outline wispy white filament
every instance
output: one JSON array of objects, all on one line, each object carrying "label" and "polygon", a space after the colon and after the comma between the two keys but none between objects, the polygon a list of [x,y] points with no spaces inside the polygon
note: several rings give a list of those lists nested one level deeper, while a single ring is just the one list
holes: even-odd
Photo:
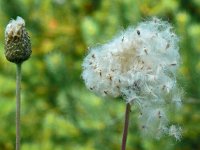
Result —
[{"label": "wispy white filament", "polygon": [[[135,28],[131,27],[109,42],[99,47],[91,48],[83,63],[83,71],[82,76],[88,89],[89,89],[95,93],[105,96],[118,97],[123,96],[127,103],[133,103],[139,107],[141,113],[140,117],[140,123],[141,129],[154,136],[156,132],[159,138],[164,133],[168,133],[169,129],[171,129],[168,124],[168,118],[166,112],[169,111],[169,106],[172,105],[180,106],[181,102],[180,93],[176,85],[176,71],[179,66],[180,60],[178,42],[178,37],[173,33],[172,28],[168,22],[162,21],[154,17],[152,20],[140,23]],[[177,132],[174,138],[178,139],[180,134]]]}]

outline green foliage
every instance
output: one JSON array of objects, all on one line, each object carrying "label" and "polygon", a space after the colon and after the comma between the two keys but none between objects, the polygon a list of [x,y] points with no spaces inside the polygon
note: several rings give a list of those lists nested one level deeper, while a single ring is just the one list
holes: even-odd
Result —
[{"label": "green foliage", "polygon": [[146,0],[115,0],[111,1],[105,0],[29,0],[0,0],[0,7],[0,102],[0,149],[5,150],[10,150],[14,149],[15,141],[15,66],[6,60],[4,54],[4,33],[5,27],[9,20],[18,16],[23,17],[26,22],[26,26],[31,38],[33,53],[30,60],[24,63],[22,70],[22,150],[62,150],[66,149],[73,150],[113,150],[120,149],[125,103],[121,100],[113,100],[97,97],[86,89],[81,78],[81,66],[83,58],[86,55],[88,47],[104,43],[122,30],[130,25],[135,25],[139,21],[143,20],[152,16],[157,16],[167,20],[174,25],[174,29],[180,37],[180,50],[182,58],[182,65],[179,72],[179,82],[185,91],[184,100],[184,105],[179,114],[171,115],[173,119],[174,123],[182,125],[183,131],[183,137],[180,142],[176,142],[167,137],[159,141],[144,138],[140,136],[140,130],[137,124],[137,110],[133,109],[131,114],[130,127],[127,146],[127,150],[137,149],[146,150],[159,150],[180,149],[184,150],[193,149],[200,149],[199,138],[200,140],[200,118],[199,114],[200,96],[200,11],[200,1],[196,0],[162,0],[158,1]]}]

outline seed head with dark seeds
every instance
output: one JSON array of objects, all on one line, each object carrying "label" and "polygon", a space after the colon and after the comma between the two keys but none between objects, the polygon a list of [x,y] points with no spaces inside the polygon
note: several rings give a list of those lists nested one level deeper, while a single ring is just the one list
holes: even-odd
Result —
[{"label": "seed head with dark seeds", "polygon": [[5,32],[5,55],[7,60],[14,63],[19,64],[28,59],[30,56],[32,52],[31,49],[31,45],[30,38],[25,28],[25,22],[21,17],[17,17],[16,20],[11,20],[7,26]]}]

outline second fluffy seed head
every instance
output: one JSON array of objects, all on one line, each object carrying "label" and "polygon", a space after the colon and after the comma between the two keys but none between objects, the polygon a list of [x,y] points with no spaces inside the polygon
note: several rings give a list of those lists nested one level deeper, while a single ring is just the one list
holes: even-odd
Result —
[{"label": "second fluffy seed head", "polygon": [[154,137],[159,137],[164,133],[175,136],[178,140],[181,135],[177,132],[172,134],[171,131],[181,131],[179,130],[170,130],[171,128],[168,123],[168,117],[167,112],[171,112],[170,108],[174,105],[178,107],[181,105],[181,101],[179,89],[177,88],[176,81],[176,73],[180,60],[178,42],[178,38],[171,28],[170,23],[154,18],[152,20],[146,21],[139,24],[135,28],[131,27],[109,42],[99,47],[91,48],[83,63],[83,71],[82,76],[85,82],[87,88],[96,93],[104,96],[117,97],[122,96],[126,101],[126,103],[134,103],[139,109],[140,113],[139,117],[141,129],[146,133]]}]

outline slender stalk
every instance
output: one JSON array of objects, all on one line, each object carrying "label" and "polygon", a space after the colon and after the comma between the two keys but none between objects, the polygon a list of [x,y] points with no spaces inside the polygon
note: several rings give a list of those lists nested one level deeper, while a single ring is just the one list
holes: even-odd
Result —
[{"label": "slender stalk", "polygon": [[126,144],[128,132],[129,121],[129,117],[130,109],[131,107],[129,103],[127,103],[126,106],[125,118],[124,127],[123,135],[122,140],[122,145],[121,150],[126,150]]},{"label": "slender stalk", "polygon": [[20,150],[20,106],[21,92],[20,94],[21,90],[21,64],[17,64],[16,79],[16,150]]}]

